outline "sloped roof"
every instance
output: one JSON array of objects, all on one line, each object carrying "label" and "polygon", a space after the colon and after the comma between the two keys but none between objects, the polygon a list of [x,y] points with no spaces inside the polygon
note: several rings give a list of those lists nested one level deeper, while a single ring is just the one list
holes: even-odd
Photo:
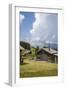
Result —
[{"label": "sloped roof", "polygon": [[38,52],[42,51],[42,50],[50,54],[54,54],[56,57],[58,55],[58,51],[57,51],[53,49],[51,47],[49,51],[49,48],[42,48],[38,50]]},{"label": "sloped roof", "polygon": [[20,50],[26,50],[21,46],[20,46]]},{"label": "sloped roof", "polygon": [[53,49],[51,47],[49,51],[49,48],[43,48],[43,50],[45,50],[47,52],[51,54],[57,54],[59,52]]},{"label": "sloped roof", "polygon": [[30,53],[30,50],[28,50],[24,48],[21,46],[20,45],[20,50],[22,50],[22,55],[24,55]]}]

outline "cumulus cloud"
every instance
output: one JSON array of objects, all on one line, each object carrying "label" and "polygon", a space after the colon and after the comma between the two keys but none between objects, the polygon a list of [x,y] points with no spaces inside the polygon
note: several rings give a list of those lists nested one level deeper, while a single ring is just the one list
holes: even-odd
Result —
[{"label": "cumulus cloud", "polygon": [[[42,31],[39,29],[43,28],[43,24],[44,24],[44,28],[47,28],[47,23],[46,25],[47,22],[46,21],[47,15],[38,13],[36,13],[34,14],[35,18],[35,22],[33,23],[33,27],[31,31],[30,29],[30,32],[32,35],[35,34],[36,31],[37,33],[39,32]],[[39,30],[40,30],[40,31],[39,31]]]},{"label": "cumulus cloud", "polygon": [[25,17],[25,16],[21,14],[19,14],[20,23],[21,25],[23,21]]},{"label": "cumulus cloud", "polygon": [[56,14],[52,14],[40,13],[35,13],[34,15],[35,19],[35,23],[34,21],[31,31],[30,29],[31,38],[30,43],[33,45],[40,45],[38,44],[43,45],[44,45],[45,42],[48,41],[52,42],[57,41],[57,15]]},{"label": "cumulus cloud", "polygon": [[20,28],[20,40],[22,40],[22,33],[21,35],[22,31],[22,25],[23,21],[25,18],[25,16],[21,14],[19,14],[19,18]]}]

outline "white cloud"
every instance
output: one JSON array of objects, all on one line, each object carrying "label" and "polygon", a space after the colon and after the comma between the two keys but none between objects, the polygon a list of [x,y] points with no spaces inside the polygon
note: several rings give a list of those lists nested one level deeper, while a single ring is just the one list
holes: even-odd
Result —
[{"label": "white cloud", "polygon": [[25,18],[25,16],[21,14],[19,14],[19,18],[20,28],[20,40],[22,40],[22,34],[21,36],[22,30],[22,25],[23,21]]},{"label": "white cloud", "polygon": [[20,23],[21,25],[23,21],[25,17],[25,16],[21,14],[19,14]]},{"label": "white cloud", "polygon": [[[56,36],[53,33],[55,33],[56,34],[57,31],[57,25],[56,25],[56,22],[57,20],[55,21],[54,18],[52,17],[52,14],[44,14],[44,13],[35,13],[34,16],[35,17],[35,22],[33,23],[32,29],[30,30],[30,34],[31,34],[31,41],[30,41],[32,45],[38,45],[41,44],[41,41],[42,41],[42,44],[44,45],[44,43],[47,40],[49,41],[49,39],[53,40],[52,39],[55,39]],[[51,38],[53,38],[51,39]],[[55,25],[54,24],[55,24]],[[55,29],[56,29],[56,30]],[[37,41],[37,42],[36,41]],[[52,41],[51,42],[52,42]]]},{"label": "white cloud", "polygon": [[[44,26],[44,28],[47,28],[47,22],[46,22],[47,15],[44,14],[40,14],[40,13],[35,13],[35,22],[33,23],[33,27],[32,30],[30,30],[30,33],[33,34],[37,33],[38,34],[41,31],[40,28],[43,28],[43,26]],[[43,25],[44,24],[44,25]]]}]

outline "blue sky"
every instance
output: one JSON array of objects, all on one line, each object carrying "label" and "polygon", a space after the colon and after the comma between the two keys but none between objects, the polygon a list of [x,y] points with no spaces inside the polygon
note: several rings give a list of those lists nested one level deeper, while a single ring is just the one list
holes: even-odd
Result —
[{"label": "blue sky", "polygon": [[38,46],[36,45],[43,46],[44,46],[44,43],[51,43],[55,44],[53,43],[57,44],[58,42],[58,15],[57,14],[49,13],[41,13],[27,12],[20,12],[20,16],[19,14],[20,18],[20,41],[24,41],[28,42],[33,46]]},{"label": "blue sky", "polygon": [[20,23],[20,40],[26,40],[26,38],[30,37],[30,32],[28,31],[32,28],[32,24],[35,20],[35,19],[33,14],[35,13],[25,12],[20,12],[20,15],[24,15],[25,19],[24,17],[23,23]]}]

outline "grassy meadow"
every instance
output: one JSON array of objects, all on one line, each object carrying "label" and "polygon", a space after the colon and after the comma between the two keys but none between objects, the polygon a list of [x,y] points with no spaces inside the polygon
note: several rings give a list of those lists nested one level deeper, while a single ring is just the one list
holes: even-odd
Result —
[{"label": "grassy meadow", "polygon": [[52,63],[46,61],[42,61],[32,60],[31,55],[26,55],[28,56],[24,57],[24,62],[21,66],[20,64],[20,78],[31,77],[36,77],[49,76],[57,76],[58,74],[58,64]]}]

